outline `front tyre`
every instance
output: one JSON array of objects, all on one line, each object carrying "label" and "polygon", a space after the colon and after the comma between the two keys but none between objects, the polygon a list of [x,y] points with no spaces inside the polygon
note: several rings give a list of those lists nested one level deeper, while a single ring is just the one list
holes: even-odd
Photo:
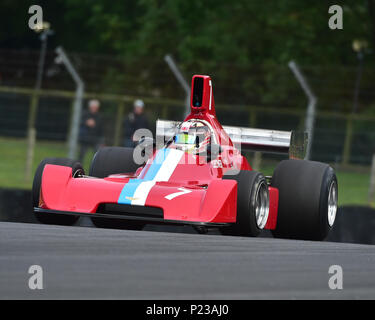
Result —
[{"label": "front tyre", "polygon": [[140,165],[136,164],[133,157],[134,148],[118,147],[103,147],[98,150],[94,156],[91,163],[89,173],[90,176],[101,178],[104,178],[112,174],[125,173],[130,173],[136,171]]},{"label": "front tyre", "polygon": [[[45,165],[50,164],[64,166],[72,168],[72,176],[77,177],[80,175],[84,175],[84,170],[81,164],[77,161],[71,159],[65,158],[46,158],[41,161],[35,173],[33,182],[32,191],[32,201],[33,207],[39,207],[41,184],[43,172]],[[42,213],[38,212],[34,212],[36,219],[40,222],[44,224],[71,225],[73,225],[80,218],[76,216],[58,214]]]},{"label": "front tyre", "polygon": [[333,226],[336,218],[338,198],[338,185],[336,176],[334,171],[329,165],[319,162],[300,160],[286,160],[279,163],[274,172],[271,185],[279,190],[279,203],[276,229],[272,231],[274,237],[309,240],[324,240]]},{"label": "front tyre", "polygon": [[237,172],[230,170],[223,177],[223,179],[237,180],[237,216],[236,223],[228,227],[222,227],[221,230],[222,234],[230,235],[249,236],[256,237],[265,226],[269,215],[269,197],[268,186],[265,177],[259,172],[245,170]]}]

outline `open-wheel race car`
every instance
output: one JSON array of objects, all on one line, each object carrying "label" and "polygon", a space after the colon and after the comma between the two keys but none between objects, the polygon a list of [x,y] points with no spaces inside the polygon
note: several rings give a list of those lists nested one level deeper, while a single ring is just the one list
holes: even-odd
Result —
[{"label": "open-wheel race car", "polygon": [[[107,147],[99,149],[92,160],[89,175],[85,175],[82,165],[74,160],[63,158],[49,158],[42,160],[36,171],[32,189],[34,213],[41,223],[73,225],[81,215],[90,217],[96,227],[121,228],[139,230],[147,224],[193,225],[199,232],[204,232],[209,228],[219,228],[224,235],[258,236],[262,229],[270,229],[274,236],[285,238],[323,240],[334,224],[337,208],[338,185],[334,170],[328,164],[303,160],[308,136],[304,133],[221,126],[216,117],[212,83],[210,76],[194,75],[192,81],[190,113],[183,122],[157,120],[157,142],[142,137],[137,148]],[[241,152],[241,148],[266,152],[281,152],[289,154],[289,159],[280,162],[275,169],[272,177],[265,177],[262,173],[254,171]]]}]

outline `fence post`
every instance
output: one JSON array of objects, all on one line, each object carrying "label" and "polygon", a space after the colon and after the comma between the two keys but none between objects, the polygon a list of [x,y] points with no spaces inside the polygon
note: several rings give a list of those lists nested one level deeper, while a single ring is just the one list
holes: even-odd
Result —
[{"label": "fence post", "polygon": [[122,130],[124,113],[125,105],[125,103],[123,99],[121,99],[118,104],[117,111],[116,121],[115,126],[114,145],[116,146],[120,146],[121,142]]},{"label": "fence post", "polygon": [[54,61],[59,64],[63,63],[68,71],[72,77],[76,85],[75,97],[73,107],[73,112],[71,115],[71,122],[68,141],[69,150],[68,155],[69,158],[74,159],[76,156],[77,147],[78,147],[79,130],[81,118],[82,106],[82,102],[84,94],[84,84],[83,80],[82,80],[63,49],[60,45],[55,51],[58,55]]},{"label": "fence post", "polygon": [[39,98],[39,93],[35,92],[34,92],[31,97],[30,103],[30,107],[28,119],[27,143],[27,154],[25,170],[25,180],[28,181],[30,180],[34,155],[34,150],[36,137],[36,133],[35,124],[38,106]]},{"label": "fence post", "polygon": [[308,134],[308,142],[305,159],[310,161],[313,141],[314,132],[315,118],[316,110],[317,98],[310,87],[306,79],[300,70],[298,65],[294,61],[290,61],[288,65],[294,74],[297,80],[300,84],[306,95],[308,99],[308,103],[305,121],[305,127]]},{"label": "fence post", "polygon": [[[74,100],[73,98],[70,102],[69,113],[70,115],[74,113]],[[71,132],[73,123],[71,122],[73,121],[69,121],[68,126],[67,136]],[[69,147],[67,142],[67,148]]]},{"label": "fence post", "polygon": [[184,90],[185,92],[185,113],[184,117],[186,117],[190,112],[190,95],[191,91],[189,83],[187,82],[178,67],[170,54],[166,54],[164,58],[165,62],[166,62],[176,78]]},{"label": "fence post", "polygon": [[352,121],[352,117],[349,115],[347,118],[346,129],[346,133],[344,145],[342,160],[342,162],[344,165],[348,165],[350,161],[351,150],[352,138],[353,132]]}]

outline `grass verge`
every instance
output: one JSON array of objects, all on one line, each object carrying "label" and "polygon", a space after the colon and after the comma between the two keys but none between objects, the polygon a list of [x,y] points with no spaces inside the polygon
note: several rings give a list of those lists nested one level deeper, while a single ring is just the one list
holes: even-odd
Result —
[{"label": "grass verge", "polygon": [[[31,189],[32,179],[27,180],[25,178],[26,149],[27,147],[25,139],[10,138],[0,137],[0,153],[1,157],[0,164],[0,187],[24,189]],[[339,205],[368,205],[367,200],[369,183],[370,169],[359,172],[354,169],[349,171],[342,169],[337,170],[337,174],[339,185]],[[65,143],[61,142],[41,141],[37,141],[34,155],[33,168],[33,175],[40,161],[46,157],[66,157],[67,153],[67,148]],[[264,163],[261,167],[260,171],[267,175],[271,175],[276,164]],[[87,153],[83,165],[87,173],[91,159],[93,155],[93,151]]]}]

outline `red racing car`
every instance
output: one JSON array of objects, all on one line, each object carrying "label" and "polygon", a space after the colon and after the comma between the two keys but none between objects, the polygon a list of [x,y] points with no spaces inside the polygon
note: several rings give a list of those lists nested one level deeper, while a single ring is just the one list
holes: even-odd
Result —
[{"label": "red racing car", "polygon": [[[42,161],[36,171],[32,189],[34,213],[40,222],[67,225],[73,225],[80,216],[89,216],[97,227],[140,229],[146,224],[154,223],[159,224],[192,225],[201,233],[212,227],[219,228],[223,234],[247,236],[256,236],[264,229],[270,229],[275,237],[302,239],[323,240],[334,224],[337,208],[338,185],[334,170],[328,164],[303,160],[307,137],[302,133],[221,126],[216,117],[211,78],[208,76],[195,75],[192,80],[191,111],[183,122],[157,121],[157,143],[151,143],[149,138],[142,137],[137,148],[105,147],[96,153],[91,163],[89,175],[85,175],[82,165],[78,161],[62,158],[48,158]],[[247,160],[240,152],[241,148],[271,152],[289,152],[289,160],[280,161],[271,178],[253,170]]]}]

